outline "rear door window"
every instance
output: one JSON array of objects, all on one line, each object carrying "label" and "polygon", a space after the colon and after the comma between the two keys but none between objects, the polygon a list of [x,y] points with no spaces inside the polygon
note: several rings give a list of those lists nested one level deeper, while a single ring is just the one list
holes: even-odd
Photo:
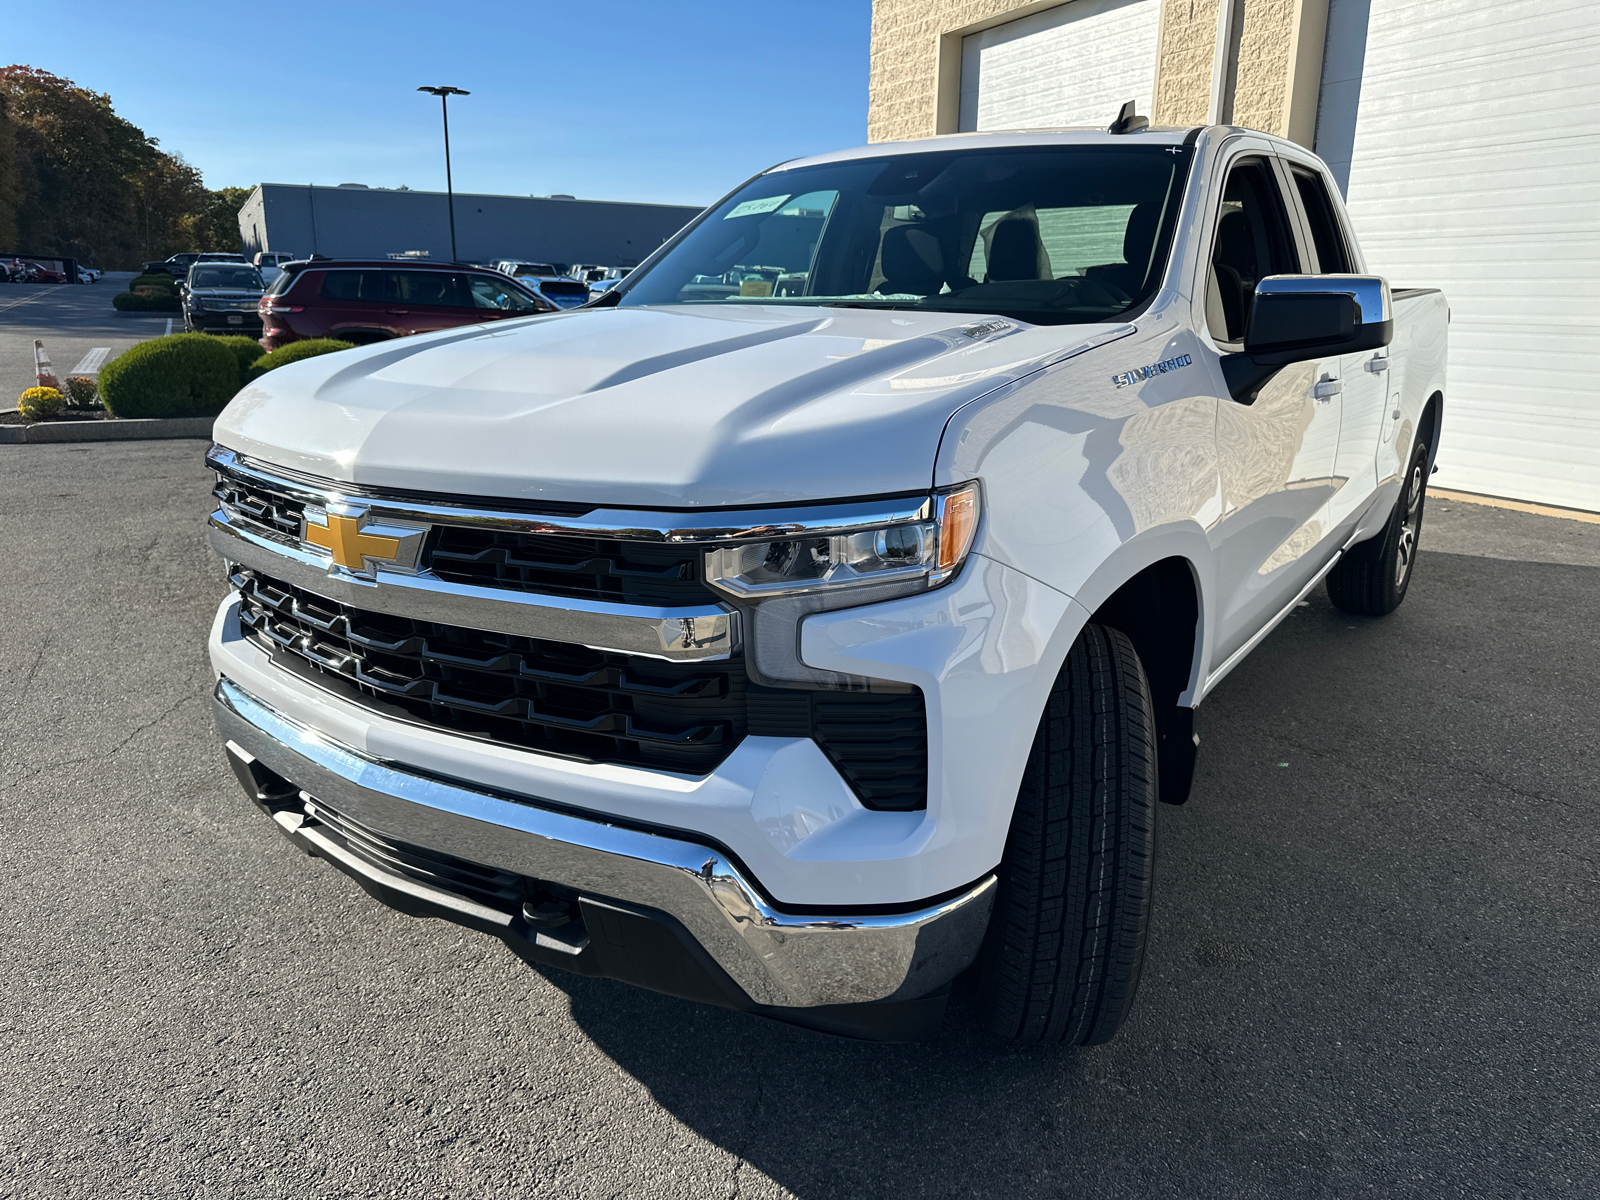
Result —
[{"label": "rear door window", "polygon": [[1312,269],[1317,273],[1326,274],[1349,273],[1352,267],[1339,223],[1324,181],[1321,176],[1305,168],[1291,166],[1291,170],[1318,262]]}]

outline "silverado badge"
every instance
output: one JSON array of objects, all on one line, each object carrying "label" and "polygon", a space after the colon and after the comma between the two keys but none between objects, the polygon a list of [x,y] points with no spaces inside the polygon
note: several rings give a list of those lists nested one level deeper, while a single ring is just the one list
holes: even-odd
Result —
[{"label": "silverado badge", "polygon": [[1121,373],[1112,377],[1114,383],[1118,389],[1188,366],[1192,363],[1192,356],[1184,354],[1166,360]]}]

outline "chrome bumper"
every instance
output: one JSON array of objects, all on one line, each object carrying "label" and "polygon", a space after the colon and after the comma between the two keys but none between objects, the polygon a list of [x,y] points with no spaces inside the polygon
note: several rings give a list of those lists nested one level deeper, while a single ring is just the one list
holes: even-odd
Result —
[{"label": "chrome bumper", "polygon": [[[287,718],[223,677],[216,686],[214,712],[222,738],[283,780],[382,836],[607,900],[654,910],[677,922],[751,1003],[735,1007],[794,1009],[916,1000],[936,992],[974,961],[988,924],[996,884],[992,875],[953,897],[907,912],[867,915],[804,915],[778,911],[767,903],[724,852],[677,837],[634,830],[409,772],[325,737]],[[381,882],[390,889],[482,928],[514,924],[515,917],[393,874]],[[380,875],[376,867],[340,862],[336,847],[313,847],[353,874]]]}]

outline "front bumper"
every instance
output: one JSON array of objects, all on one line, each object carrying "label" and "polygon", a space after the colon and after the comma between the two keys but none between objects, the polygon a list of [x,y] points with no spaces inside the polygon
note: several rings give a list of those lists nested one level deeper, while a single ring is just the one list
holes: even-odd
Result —
[{"label": "front bumper", "polygon": [[255,311],[192,311],[188,313],[189,322],[198,330],[237,333],[260,337],[264,323]]},{"label": "front bumper", "polygon": [[[532,798],[499,795],[403,769],[331,739],[285,716],[223,676],[215,687],[215,718],[241,782],[290,839],[351,874],[376,896],[407,911],[448,919],[499,935],[525,959],[842,1033],[902,1040],[935,1031],[947,983],[974,960],[987,926],[996,885],[993,877],[910,911],[863,914],[786,912],[770,904],[726,851],[672,834],[649,832],[559,810]],[[549,892],[576,898],[577,925],[544,932],[529,923],[518,903],[484,904],[450,886],[450,868],[420,882],[415,870],[386,869],[381,855],[354,853],[338,834],[347,825],[373,834],[377,845],[422,848],[454,863],[477,864],[522,879],[532,896]]]}]

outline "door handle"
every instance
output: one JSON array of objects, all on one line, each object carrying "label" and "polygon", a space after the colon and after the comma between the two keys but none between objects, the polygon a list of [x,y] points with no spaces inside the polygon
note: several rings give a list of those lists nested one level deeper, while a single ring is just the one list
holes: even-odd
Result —
[{"label": "door handle", "polygon": [[1342,381],[1329,378],[1325,378],[1314,385],[1313,392],[1315,399],[1322,401],[1330,401],[1334,397],[1342,392]]},{"label": "door handle", "polygon": [[409,315],[409,310],[386,310],[389,315]]},{"label": "door handle", "polygon": [[1376,354],[1365,364],[1367,370],[1372,373],[1377,374],[1384,372],[1388,369],[1388,359],[1386,355]]}]

